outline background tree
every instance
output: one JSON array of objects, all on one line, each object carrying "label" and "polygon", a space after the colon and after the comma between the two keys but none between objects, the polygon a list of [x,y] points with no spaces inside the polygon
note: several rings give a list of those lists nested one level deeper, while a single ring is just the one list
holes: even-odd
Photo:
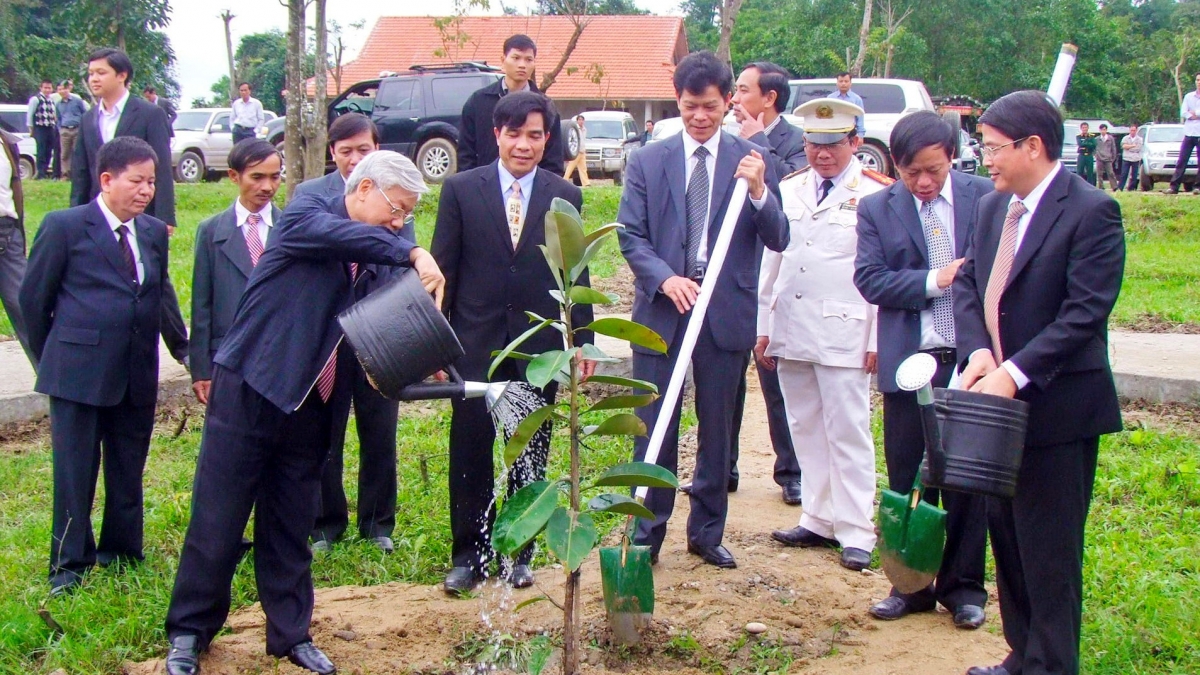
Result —
[{"label": "background tree", "polygon": [[539,0],[538,5],[547,9],[547,14],[559,15],[568,17],[574,27],[573,31],[558,60],[542,78],[538,85],[539,89],[543,92],[547,92],[553,85],[577,46],[579,40],[590,21],[589,17],[597,4],[596,0]]},{"label": "background tree", "polygon": [[290,200],[297,185],[304,180],[304,136],[303,121],[306,78],[303,68],[303,60],[305,45],[305,16],[307,4],[304,0],[287,0],[288,19],[287,44],[285,67],[286,77],[286,108],[285,147],[286,197]]},{"label": "background tree", "polygon": [[234,64],[234,51],[231,33],[231,22],[234,17],[230,10],[226,9],[219,15],[223,22],[227,57],[229,87],[228,92],[230,101],[234,100],[237,96],[238,79]]},{"label": "background tree", "polygon": [[328,116],[327,106],[328,36],[326,21],[326,0],[312,0],[315,12],[313,31],[314,35],[314,61],[313,88],[314,94],[311,100],[311,113],[304,117],[305,139],[305,176],[309,178],[323,176],[325,172]]}]

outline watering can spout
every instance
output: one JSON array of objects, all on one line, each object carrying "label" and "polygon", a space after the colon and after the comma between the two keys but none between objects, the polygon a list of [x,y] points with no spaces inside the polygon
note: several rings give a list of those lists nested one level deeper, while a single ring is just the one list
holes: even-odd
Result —
[{"label": "watering can spout", "polygon": [[510,382],[486,382],[464,381],[453,367],[449,366],[447,370],[449,378],[446,382],[421,382],[404,387],[399,394],[399,399],[407,401],[437,399],[450,399],[485,398],[489,412],[504,395],[508,388]]}]

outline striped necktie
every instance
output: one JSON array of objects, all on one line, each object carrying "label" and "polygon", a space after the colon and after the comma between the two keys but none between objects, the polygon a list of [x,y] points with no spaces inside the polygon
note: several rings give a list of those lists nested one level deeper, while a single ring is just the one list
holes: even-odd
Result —
[{"label": "striped necktie", "polygon": [[1010,275],[1015,256],[1019,221],[1022,216],[1028,212],[1023,202],[1015,201],[1009,205],[996,255],[986,288],[984,301],[985,323],[992,342],[995,360],[1000,364],[1003,360],[1003,351],[1001,345],[999,319],[999,304]]},{"label": "striped necktie", "polygon": [[[339,347],[335,346],[317,378],[316,387],[323,401],[327,403],[331,396],[335,380],[338,349]],[[359,268],[358,263],[350,263],[349,265],[352,284],[356,281]]]},{"label": "striped necktie", "polygon": [[[938,270],[950,264],[953,260],[953,249],[949,234],[934,209],[936,199],[924,203],[922,210],[923,231],[926,239],[930,269]],[[955,341],[955,331],[953,313],[952,293],[948,289],[932,302],[932,314],[935,332],[952,345]]]},{"label": "striped necktie", "polygon": [[256,213],[251,213],[247,218],[243,233],[247,246],[251,260],[252,266],[256,266],[260,258],[264,251],[264,244],[259,232],[258,227],[262,220],[261,216]]}]

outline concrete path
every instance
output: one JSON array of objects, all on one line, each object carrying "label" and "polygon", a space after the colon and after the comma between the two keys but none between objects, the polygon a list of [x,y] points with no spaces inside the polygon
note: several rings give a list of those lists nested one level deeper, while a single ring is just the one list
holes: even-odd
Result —
[{"label": "concrete path", "polygon": [[[1200,405],[1200,335],[1134,333],[1115,331],[1110,334],[1110,351],[1118,392],[1124,397],[1160,403],[1171,402]],[[35,379],[34,372],[16,340],[0,342],[0,424],[36,421],[48,414],[48,398],[33,391]],[[190,378],[184,369],[171,358],[164,345],[160,345],[160,398],[190,394]],[[623,359],[621,363],[603,364],[600,371],[609,374],[628,375],[630,351],[626,343],[599,335],[597,345],[611,356]]]}]

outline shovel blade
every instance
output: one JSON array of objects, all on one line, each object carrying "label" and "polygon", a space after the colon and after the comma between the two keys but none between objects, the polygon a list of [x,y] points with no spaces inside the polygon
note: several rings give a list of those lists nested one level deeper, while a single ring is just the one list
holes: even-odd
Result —
[{"label": "shovel blade", "polygon": [[911,507],[912,495],[906,495],[885,489],[881,494],[878,519],[880,531],[880,556],[884,571],[898,591],[905,593],[915,592],[927,586],[936,576],[941,564],[945,541],[945,528],[946,512],[931,504],[918,500],[915,508]]},{"label": "shovel blade", "polygon": [[654,588],[650,547],[631,545],[627,546],[605,547],[600,549],[600,562],[603,594],[608,622],[614,640],[619,644],[631,645],[641,643],[641,631],[649,624],[654,610]]}]

